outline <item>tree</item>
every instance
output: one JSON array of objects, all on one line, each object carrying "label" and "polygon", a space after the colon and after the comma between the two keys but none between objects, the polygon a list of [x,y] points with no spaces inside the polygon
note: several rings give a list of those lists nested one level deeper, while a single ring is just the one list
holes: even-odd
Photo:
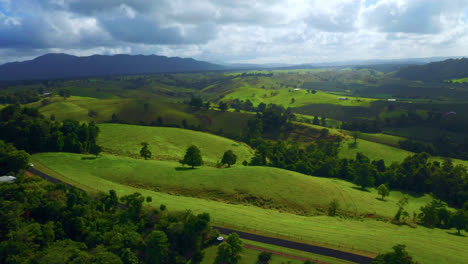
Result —
[{"label": "tree", "polygon": [[95,144],[91,144],[89,148],[89,153],[95,155],[97,158],[98,156],[102,151],[102,149],[99,145]]},{"label": "tree", "polygon": [[313,123],[315,125],[319,125],[320,124],[319,117],[318,116],[314,116]]},{"label": "tree", "polygon": [[161,231],[153,231],[147,236],[146,247],[146,252],[148,263],[152,263],[156,264],[165,263],[164,261],[168,254],[169,246],[168,239],[165,233]]},{"label": "tree", "polygon": [[239,254],[242,250],[242,243],[237,233],[231,233],[233,234],[229,235],[225,242],[223,243],[218,247],[217,254],[215,261],[215,264],[237,264],[241,257]]},{"label": "tree", "polygon": [[404,197],[398,201],[397,205],[399,209],[394,217],[393,221],[397,223],[400,223],[400,220],[402,216],[404,217],[408,217],[409,215],[408,213],[405,209],[408,203],[408,198],[406,197]]},{"label": "tree", "polygon": [[331,201],[333,202],[330,202],[328,210],[328,215],[331,216],[335,216],[338,208],[339,208],[339,204],[338,200],[334,199],[334,200]]},{"label": "tree", "polygon": [[354,144],[358,143],[357,142],[358,137],[360,136],[360,132],[358,131],[354,131],[353,130],[352,135],[354,139]]},{"label": "tree", "polygon": [[413,260],[411,256],[405,250],[406,246],[398,244],[393,247],[394,252],[391,252],[379,255],[370,263],[374,264],[417,264],[417,262]]},{"label": "tree", "polygon": [[384,197],[389,196],[389,191],[386,185],[385,184],[381,184],[377,189],[379,195],[382,196],[381,199],[382,200],[384,200]]},{"label": "tree", "polygon": [[188,147],[186,151],[186,153],[183,159],[179,161],[182,165],[185,165],[186,164],[192,167],[192,169],[196,166],[200,166],[204,163],[203,162],[200,151],[196,146],[192,145],[193,146]]},{"label": "tree", "polygon": [[269,260],[270,261],[272,254],[273,253],[269,252],[264,251],[262,252],[258,255],[258,257],[257,264],[268,264]]},{"label": "tree", "polygon": [[450,219],[450,226],[456,228],[458,232],[458,235],[461,235],[460,231],[462,230],[466,230],[468,233],[468,212],[462,209],[459,209]]},{"label": "tree", "polygon": [[149,144],[145,142],[142,142],[141,145],[142,145],[142,149],[140,151],[140,156],[144,158],[146,161],[149,157],[150,159],[152,155],[151,151],[150,151],[148,146]]},{"label": "tree", "polygon": [[203,100],[201,98],[197,97],[192,97],[190,103],[190,105],[194,107],[199,108],[203,107]]},{"label": "tree", "polygon": [[221,164],[227,164],[228,166],[229,167],[234,164],[236,163],[237,156],[234,154],[232,150],[229,150],[225,152],[222,158]]},{"label": "tree", "polygon": [[68,89],[62,89],[59,91],[59,95],[63,97],[65,101],[68,97],[72,96],[71,95],[71,91]]},{"label": "tree", "polygon": [[224,112],[228,109],[228,107],[227,103],[221,101],[220,103],[219,101],[219,109]]}]

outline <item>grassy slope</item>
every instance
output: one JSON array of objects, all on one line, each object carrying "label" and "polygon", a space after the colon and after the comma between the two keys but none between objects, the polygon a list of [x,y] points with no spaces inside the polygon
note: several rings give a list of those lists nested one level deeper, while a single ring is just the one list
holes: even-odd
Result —
[{"label": "grassy slope", "polygon": [[97,143],[102,146],[108,152],[123,156],[135,157],[139,158],[139,152],[141,148],[140,142],[147,142],[153,154],[153,159],[164,160],[179,160],[184,156],[186,148],[194,143],[201,151],[204,161],[213,164],[221,160],[224,151],[231,150],[237,155],[237,163],[239,164],[245,160],[249,161],[253,155],[253,150],[245,144],[222,137],[206,133],[183,129],[162,127],[152,127],[116,124],[101,124],[99,127],[101,132]]},{"label": "grassy slope", "polygon": [[[467,241],[465,237],[460,237],[447,234],[447,230],[429,229],[422,227],[412,228],[405,226],[397,226],[379,221],[364,219],[360,220],[333,218],[325,216],[307,217],[250,206],[234,204],[227,204],[215,201],[174,195],[129,187],[94,176],[88,173],[81,173],[77,169],[72,169],[81,159],[80,155],[50,153],[52,154],[37,154],[32,157],[37,161],[43,163],[60,173],[58,174],[46,169],[46,172],[53,174],[57,177],[90,190],[96,190],[107,191],[114,188],[120,195],[128,194],[138,191],[144,195],[153,197],[152,207],[164,203],[171,209],[179,210],[190,209],[196,213],[209,212],[215,224],[239,228],[245,230],[276,236],[278,235],[300,240],[311,241],[337,248],[348,249],[357,249],[377,253],[389,251],[393,245],[399,243],[406,244],[410,253],[419,261],[423,263],[463,263],[468,256]],[[103,161],[102,167],[106,167],[104,157],[94,161],[96,165]],[[41,165],[36,163],[38,169],[45,169]],[[153,160],[146,163],[159,163]],[[66,171],[74,170],[73,174]],[[118,168],[113,171],[118,173]],[[319,195],[324,197],[324,192]]]},{"label": "grassy slope", "polygon": [[[396,202],[404,196],[399,192],[395,192],[384,202],[376,199],[377,195],[374,189],[370,192],[364,192],[354,189],[354,185],[345,181],[308,176],[290,171],[267,167],[250,167],[240,166],[227,169],[222,169],[203,167],[193,170],[180,170],[176,162],[138,160],[107,155],[94,160],[83,160],[81,155],[62,153],[46,153],[35,156],[40,162],[52,168],[60,174],[72,177],[96,177],[123,184],[161,191],[218,200],[227,200],[234,203],[238,203],[237,198],[254,199],[253,197],[267,201],[265,207],[272,207],[287,210],[283,207],[293,208],[298,211],[313,213],[316,207],[326,208],[333,198],[339,200],[342,209],[357,214],[375,214],[388,217],[392,217],[397,210]],[[418,208],[431,200],[427,195],[419,198],[410,198],[409,213],[418,212]]]},{"label": "grassy slope", "polygon": [[[99,123],[111,120],[112,114],[115,113],[119,119],[135,124],[142,122],[149,124],[162,117],[164,125],[177,125],[182,126],[182,120],[185,120],[189,126],[200,126],[215,132],[222,128],[224,133],[234,135],[238,135],[247,124],[247,120],[252,116],[247,114],[229,112],[211,111],[202,109],[198,110],[194,110],[188,105],[161,100],[147,99],[106,99],[106,100],[84,97],[73,96],[65,100],[58,97],[53,98],[52,103],[44,107],[40,107],[40,112],[48,118],[51,114],[55,114],[56,120],[61,121],[65,119],[74,119],[80,121],[95,121]],[[98,112],[98,116],[94,118],[87,116],[90,109]],[[147,102],[149,111],[145,111],[143,106]],[[37,107],[41,103],[34,103],[29,105]]]},{"label": "grassy slope", "polygon": [[[386,164],[389,165],[393,162],[401,162],[407,157],[415,154],[412,152],[390,146],[396,144],[400,139],[400,137],[383,134],[373,134],[361,133],[360,137],[357,140],[357,145],[354,149],[349,147],[350,143],[354,142],[350,132],[342,130],[327,128],[331,134],[340,134],[345,140],[341,143],[341,147],[339,155],[342,158],[355,158],[357,152],[363,153],[372,160],[377,160],[384,159]],[[468,166],[468,161],[456,159],[452,159],[453,163]],[[302,125],[318,129],[323,129],[324,127],[308,124],[302,124]],[[443,161],[443,157],[432,157],[431,160]]]},{"label": "grassy slope", "polygon": [[[366,107],[375,99],[359,98],[362,101],[358,102],[356,101],[358,98],[352,97],[348,97],[349,100],[338,100],[339,96],[319,91],[315,94],[309,93],[305,90],[288,92],[294,88],[287,88],[276,90],[271,90],[259,89],[248,87],[243,87],[235,90],[231,93],[225,96],[226,100],[236,99],[243,100],[249,99],[255,106],[261,102],[268,104],[270,103],[282,105],[286,107],[298,107],[313,104],[330,104],[346,106],[362,106]],[[295,103],[290,104],[293,97],[295,99]],[[271,96],[271,92],[279,94]]]}]

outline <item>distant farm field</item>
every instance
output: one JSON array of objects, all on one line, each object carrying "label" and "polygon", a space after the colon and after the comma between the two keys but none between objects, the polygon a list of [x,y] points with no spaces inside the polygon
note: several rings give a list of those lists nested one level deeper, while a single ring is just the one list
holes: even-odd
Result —
[{"label": "distant farm field", "polygon": [[140,156],[141,142],[147,142],[153,155],[152,159],[163,160],[173,160],[177,161],[183,158],[186,150],[192,144],[196,145],[201,151],[204,161],[211,165],[215,164],[221,160],[224,152],[231,149],[237,156],[237,164],[241,164],[244,160],[249,161],[253,155],[253,150],[244,143],[238,142],[222,137],[206,133],[184,129],[163,127],[156,127],[116,124],[101,124],[99,126],[101,133],[98,139],[98,143],[108,152],[118,155],[139,158]]},{"label": "distant farm field", "polygon": [[262,102],[266,104],[272,103],[285,106],[286,107],[298,107],[313,104],[331,104],[345,106],[357,106],[366,107],[370,105],[370,102],[375,101],[374,99],[365,98],[347,97],[347,100],[339,100],[339,96],[324,92],[318,91],[315,94],[309,93],[305,90],[294,91],[294,88],[273,90],[261,89],[247,87],[243,87],[234,90],[234,92],[227,94],[224,99],[229,100],[235,99],[244,100],[250,100],[255,106]]},{"label": "distant farm field", "polygon": [[[303,216],[241,204],[227,204],[219,201],[174,195],[137,188],[117,183],[100,177],[90,173],[96,169],[103,170],[108,166],[105,156],[96,160],[81,160],[85,156],[63,153],[47,153],[32,155],[38,168],[47,172],[56,177],[89,190],[107,191],[114,188],[120,196],[138,191],[145,196],[152,196],[153,200],[151,205],[156,207],[163,203],[173,210],[184,210],[189,209],[196,213],[209,212],[214,223],[218,225],[237,228],[244,231],[251,231],[274,236],[283,236],[298,240],[312,241],[319,244],[352,251],[354,249],[377,253],[388,252],[392,246],[398,243],[407,245],[409,253],[422,263],[463,263],[468,257],[468,249],[466,245],[466,237],[461,237],[448,234],[447,230],[429,229],[422,227],[413,228],[406,226],[399,226],[371,219],[354,219],[334,218],[326,216]],[[78,165],[88,161],[93,163],[96,167],[89,169],[82,165],[83,172],[81,174]],[[121,164],[121,169],[117,168],[107,169],[113,174],[121,170],[126,170],[127,164]],[[136,165],[141,166],[145,161],[140,160]],[[146,163],[161,163],[156,161],[146,161]],[[110,162],[119,164],[119,160],[112,162],[112,156]],[[45,165],[50,168],[42,167],[41,163]],[[327,196],[327,192],[320,195]],[[129,177],[130,182],[134,177]],[[262,184],[262,188],[268,185]],[[448,233],[457,232],[453,230]]]}]

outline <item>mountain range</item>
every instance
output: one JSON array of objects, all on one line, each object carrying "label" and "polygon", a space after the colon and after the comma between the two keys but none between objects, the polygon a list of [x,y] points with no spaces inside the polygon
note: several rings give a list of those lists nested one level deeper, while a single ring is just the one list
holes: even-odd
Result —
[{"label": "mountain range", "polygon": [[0,66],[0,81],[41,79],[67,78],[76,77],[84,77],[110,75],[129,74],[184,72],[209,71],[220,70],[224,69],[224,66],[196,60],[189,58],[169,57],[153,55],[115,55],[111,56],[105,55],[96,55],[84,57],[79,57],[66,54],[47,54],[28,61],[7,63]]}]

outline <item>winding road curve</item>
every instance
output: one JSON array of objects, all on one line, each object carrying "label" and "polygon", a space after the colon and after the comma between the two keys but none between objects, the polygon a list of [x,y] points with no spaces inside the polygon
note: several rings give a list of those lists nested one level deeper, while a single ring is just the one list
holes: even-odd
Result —
[{"label": "winding road curve", "polygon": [[[213,226],[213,228],[218,229],[223,235],[228,235],[234,232],[238,234],[241,238],[266,244],[269,244],[302,251],[320,255],[327,256],[352,262],[356,263],[365,264],[370,264],[373,260],[372,258],[347,252],[337,250],[308,244],[291,241],[277,238],[268,237],[225,228],[221,227]],[[41,177],[42,178],[53,183],[64,183],[63,182],[40,171],[32,167],[27,170],[31,173]],[[72,186],[71,184],[65,183],[67,186]]]}]

